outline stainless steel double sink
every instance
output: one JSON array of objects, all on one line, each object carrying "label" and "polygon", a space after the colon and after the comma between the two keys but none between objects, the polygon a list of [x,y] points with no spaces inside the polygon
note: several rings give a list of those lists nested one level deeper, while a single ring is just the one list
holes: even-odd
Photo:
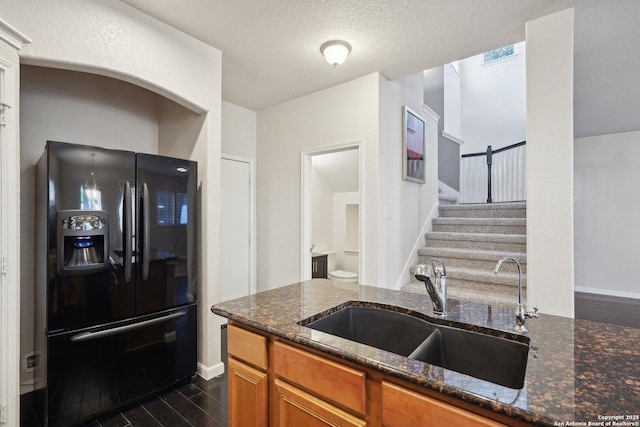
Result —
[{"label": "stainless steel double sink", "polygon": [[298,322],[300,325],[420,361],[458,372],[515,389],[523,388],[530,342],[528,337],[485,328],[471,327],[463,323],[431,318],[417,313],[406,314],[383,306],[359,305],[355,302],[346,304],[335,311],[329,310],[326,315],[316,315]]}]

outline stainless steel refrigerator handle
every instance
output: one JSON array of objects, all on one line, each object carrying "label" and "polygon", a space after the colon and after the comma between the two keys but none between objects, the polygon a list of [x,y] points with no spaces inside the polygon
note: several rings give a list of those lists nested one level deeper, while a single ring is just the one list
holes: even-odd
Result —
[{"label": "stainless steel refrigerator handle", "polygon": [[126,181],[124,188],[124,204],[123,208],[124,212],[125,232],[124,241],[124,264],[125,282],[129,283],[131,281],[132,271],[132,225],[131,192],[130,182]]},{"label": "stainless steel refrigerator handle", "polygon": [[143,182],[142,189],[142,196],[143,234],[142,261],[142,279],[147,280],[149,276],[150,242],[150,218],[149,193],[147,184]]},{"label": "stainless steel refrigerator handle", "polygon": [[69,339],[73,342],[80,342],[87,341],[110,336],[146,327],[154,324],[161,323],[184,315],[187,313],[183,311],[174,313],[158,318],[156,318],[136,323],[99,331],[95,332],[85,332],[75,335],[74,335]]}]

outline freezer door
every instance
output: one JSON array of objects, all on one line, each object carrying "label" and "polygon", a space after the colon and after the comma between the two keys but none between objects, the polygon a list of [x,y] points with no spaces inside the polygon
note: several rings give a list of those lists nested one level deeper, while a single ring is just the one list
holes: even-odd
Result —
[{"label": "freezer door", "polygon": [[138,314],[148,313],[195,302],[196,298],[197,274],[196,259],[197,187],[197,163],[173,158],[142,154],[137,154],[136,160],[137,166],[137,254],[136,258],[138,283],[136,301]]},{"label": "freezer door", "polygon": [[197,309],[194,304],[180,309],[167,311],[98,327],[52,335],[48,339],[47,415],[50,427],[75,425],[172,384],[195,373],[196,367],[196,353]]},{"label": "freezer door", "polygon": [[135,315],[135,276],[132,259],[134,232],[132,221],[135,192],[135,153],[67,143],[47,142],[47,166],[41,173],[42,186],[47,189],[43,200],[39,205],[42,212],[37,215],[38,221],[47,221],[47,246],[38,248],[47,264],[37,267],[47,269],[39,275],[47,281],[39,284],[37,293],[47,307],[49,332],[64,330],[117,320]]}]

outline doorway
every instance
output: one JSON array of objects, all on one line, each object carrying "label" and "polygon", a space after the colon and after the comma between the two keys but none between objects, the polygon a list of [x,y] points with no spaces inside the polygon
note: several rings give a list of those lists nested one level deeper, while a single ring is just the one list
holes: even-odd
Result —
[{"label": "doorway", "polygon": [[[362,189],[362,146],[357,142],[302,152],[301,239],[301,280],[308,280],[314,277],[324,277],[335,271],[353,273],[359,282],[363,282],[365,250],[362,244],[362,220],[364,211]],[[313,266],[317,264],[316,257],[321,257],[326,273],[318,275]]]},{"label": "doorway", "polygon": [[220,256],[221,274],[221,287],[220,302],[249,295],[256,292],[256,247],[254,239],[255,233],[255,219],[254,164],[253,160],[229,155],[222,155],[221,168],[221,252]]}]

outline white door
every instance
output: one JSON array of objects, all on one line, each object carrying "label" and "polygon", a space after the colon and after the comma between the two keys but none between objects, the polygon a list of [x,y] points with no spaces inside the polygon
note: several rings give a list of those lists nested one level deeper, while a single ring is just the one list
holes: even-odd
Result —
[{"label": "white door", "polygon": [[252,228],[251,223],[252,200],[251,193],[251,164],[246,161],[227,158],[222,158],[221,187],[221,301],[227,300],[249,295],[251,290],[251,232]]}]

